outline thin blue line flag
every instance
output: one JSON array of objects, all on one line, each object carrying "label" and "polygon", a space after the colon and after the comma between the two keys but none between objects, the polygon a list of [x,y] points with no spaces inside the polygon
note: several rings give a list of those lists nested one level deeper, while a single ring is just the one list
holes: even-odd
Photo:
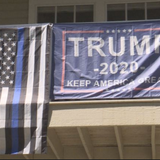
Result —
[{"label": "thin blue line flag", "polygon": [[49,24],[40,24],[36,25],[30,25],[8,26],[0,26],[0,154],[38,154],[46,152],[46,147],[47,139],[46,141],[47,130],[48,114],[49,92],[49,62],[50,50],[51,30],[52,26]]}]

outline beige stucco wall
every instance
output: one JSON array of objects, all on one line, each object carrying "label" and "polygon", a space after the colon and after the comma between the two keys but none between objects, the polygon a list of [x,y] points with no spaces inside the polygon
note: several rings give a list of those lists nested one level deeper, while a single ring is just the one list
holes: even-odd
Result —
[{"label": "beige stucco wall", "polygon": [[50,104],[49,119],[49,127],[74,127],[81,126],[79,127],[96,126],[118,126],[141,125],[159,125],[160,123],[160,100],[158,99],[137,99],[129,100],[125,99],[127,100],[111,100],[89,101],[57,102],[53,102]]},{"label": "beige stucco wall", "polygon": [[9,24],[24,24],[28,23],[28,17],[29,1],[27,0],[0,0],[0,25]]}]

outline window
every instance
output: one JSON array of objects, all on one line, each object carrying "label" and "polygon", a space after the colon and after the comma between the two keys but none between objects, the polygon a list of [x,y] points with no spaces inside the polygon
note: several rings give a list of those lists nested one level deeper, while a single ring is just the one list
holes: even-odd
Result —
[{"label": "window", "polygon": [[160,19],[160,2],[150,2],[152,3],[147,3],[147,19]]},{"label": "window", "polygon": [[93,6],[91,5],[85,5],[83,6],[80,5],[76,6],[76,22],[93,22]]},{"label": "window", "polygon": [[37,12],[38,12],[37,15],[38,15],[37,20],[38,23],[44,23],[48,22],[57,23],[55,22],[59,23],[76,22],[93,22],[93,5],[78,5],[74,6],[61,6],[43,7],[38,7]]},{"label": "window", "polygon": [[110,21],[115,21],[132,20],[137,20],[154,19],[160,19],[160,2],[142,2],[144,3],[138,2],[140,3],[131,3],[113,4],[108,4],[107,7],[107,20]]},{"label": "window", "polygon": [[131,3],[127,5],[128,16],[128,20],[144,20],[145,18],[145,4],[143,3]]},{"label": "window", "polygon": [[72,6],[58,6],[57,9],[57,22],[60,23],[69,22],[73,22],[74,20],[74,7]]},{"label": "window", "polygon": [[51,23],[55,22],[55,7],[38,7],[38,18],[37,19],[38,23],[42,23],[51,22]]},{"label": "window", "polygon": [[111,4],[107,6],[108,12],[107,17],[108,15],[108,21],[120,21],[125,20],[125,4]]}]

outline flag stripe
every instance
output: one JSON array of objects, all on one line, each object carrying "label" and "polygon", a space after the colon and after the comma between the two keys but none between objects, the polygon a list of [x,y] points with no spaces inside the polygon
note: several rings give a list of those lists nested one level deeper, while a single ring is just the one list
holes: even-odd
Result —
[{"label": "flag stripe", "polygon": [[38,105],[37,112],[37,122],[36,139],[36,143],[35,150],[36,148],[36,153],[41,153],[41,149],[42,145],[41,143],[42,137],[42,122],[43,114],[44,100],[45,84],[45,68],[46,56],[45,58],[46,54],[46,42],[47,30],[46,26],[43,26],[42,28],[42,32],[41,43],[42,41],[41,48],[41,53],[40,62],[41,66],[40,64],[39,82],[39,87],[38,96],[37,107]]},{"label": "flag stripe", "polygon": [[1,96],[0,101],[0,129],[1,127],[0,132],[0,154],[5,154],[6,143],[5,138],[5,127],[6,111],[6,106],[8,95],[9,88],[5,87],[6,88],[2,88]]},{"label": "flag stripe", "polygon": [[[6,87],[2,88],[0,103],[0,119],[1,121],[5,120],[6,116],[6,103],[8,95],[8,92],[9,88],[7,87]],[[5,124],[4,123],[0,123],[0,127],[3,128],[5,127]]]},{"label": "flag stripe", "polygon": [[24,41],[24,28],[20,28],[18,31],[18,46],[16,64],[17,64],[16,69],[15,85],[15,89],[14,94],[12,108],[12,153],[15,154],[18,152],[18,147],[19,149],[18,143],[19,145],[18,136],[18,120],[19,114],[18,110],[20,98],[21,91],[22,75],[23,61],[23,57]]},{"label": "flag stripe", "polygon": [[6,122],[5,127],[6,125],[5,132],[6,136],[5,134],[6,143],[6,153],[4,154],[11,154],[12,152],[12,130],[11,126],[12,120],[12,102],[14,94],[14,88],[10,88],[9,90],[7,102],[6,107]]},{"label": "flag stripe", "polygon": [[[6,147],[5,151],[6,150],[5,154],[11,154],[12,150],[12,129],[11,125],[12,121],[12,104],[14,92],[14,83],[13,86],[10,87],[9,90],[7,102],[6,107],[6,114],[5,129],[5,135]],[[15,38],[14,36],[13,41],[17,43],[17,37],[18,29],[16,28],[7,29],[7,30],[3,28],[2,31],[2,33],[6,33],[8,32],[6,31],[11,32],[15,34]],[[4,40],[4,43],[6,43],[6,37]],[[17,51],[17,44],[15,48],[16,48]],[[16,53],[18,52],[16,51],[15,51]]]},{"label": "flag stripe", "polygon": [[41,27],[37,27],[36,30],[36,43],[35,60],[35,69],[34,78],[35,76],[34,84],[34,88],[35,86],[33,93],[32,101],[33,103],[32,102],[31,113],[32,113],[31,116],[31,134],[32,138],[31,141],[31,145],[30,152],[34,154],[35,146],[36,131],[37,123],[37,100],[39,81],[39,74],[36,74],[39,72],[40,68],[40,57],[41,41]]},{"label": "flag stripe", "polygon": [[28,64],[28,59],[29,55],[28,57],[29,49],[29,28],[25,28],[24,35],[24,53],[23,60],[24,58],[23,65],[22,80],[23,82],[22,87],[20,100],[19,115],[19,127],[18,131],[19,137],[19,153],[22,154],[24,149],[24,133],[25,135],[24,130],[24,106],[26,105],[24,105],[26,93],[27,80]]},{"label": "flag stripe", "polygon": [[34,74],[34,70],[35,54],[35,46],[36,36],[35,27],[31,27],[30,30],[30,36],[29,34],[30,40],[30,47],[29,52],[28,69],[28,75],[27,84],[26,88],[27,87],[25,103],[25,114],[24,118],[25,118],[24,124],[25,132],[25,147],[24,152],[25,154],[29,154],[30,152],[30,141],[31,137],[30,133],[31,121],[31,106],[33,91]]},{"label": "flag stripe", "polygon": [[[47,43],[46,50],[46,65],[45,70],[46,68],[45,81],[45,99],[48,99],[49,98],[50,90],[49,86],[50,80],[49,74],[51,66],[50,65],[51,60],[50,56],[51,58],[50,54],[51,50],[50,52],[51,48],[51,33],[49,29],[47,27],[47,40],[46,45]],[[49,103],[44,102],[47,104],[44,105],[43,116],[43,122],[42,126],[43,124],[42,133],[42,153],[46,153],[47,152],[47,148],[45,147],[47,144],[47,135],[46,137],[47,133],[48,119],[48,113],[47,115],[49,107]]]},{"label": "flag stripe", "polygon": [[48,103],[44,105],[43,114],[43,122],[42,120],[43,124],[42,122],[43,129],[42,127],[42,142],[41,153],[46,153],[47,151],[47,147],[46,149],[47,143],[47,133],[48,119],[48,113],[47,115],[49,107],[49,103]]}]

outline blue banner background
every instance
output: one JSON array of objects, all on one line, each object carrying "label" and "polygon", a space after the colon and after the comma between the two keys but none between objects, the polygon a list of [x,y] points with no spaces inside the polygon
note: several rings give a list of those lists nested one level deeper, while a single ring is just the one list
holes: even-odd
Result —
[{"label": "blue banner background", "polygon": [[110,23],[95,23],[73,24],[55,24],[53,30],[53,51],[52,80],[51,98],[52,100],[77,99],[103,99],[126,98],[135,98],[156,97],[160,97],[160,36],[160,21],[144,21],[142,22],[132,22]]}]

